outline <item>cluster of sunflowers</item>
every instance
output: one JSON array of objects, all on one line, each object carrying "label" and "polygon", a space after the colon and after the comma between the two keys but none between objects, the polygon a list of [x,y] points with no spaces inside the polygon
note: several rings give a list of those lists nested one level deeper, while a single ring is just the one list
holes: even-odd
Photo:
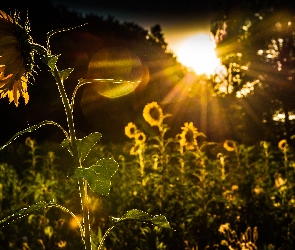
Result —
[{"label": "cluster of sunflowers", "polygon": [[[171,116],[169,113],[164,115],[162,109],[157,102],[153,102],[146,104],[143,110],[143,117],[147,123],[151,126],[158,127],[160,134],[161,139],[164,140],[164,136],[168,129],[168,126],[164,122],[164,118]],[[180,151],[184,152],[183,151],[183,147],[187,150],[198,150],[198,146],[197,137],[200,136],[206,136],[201,132],[199,132],[192,122],[185,122],[183,127],[181,127],[182,132],[176,135],[176,140],[180,146]],[[134,139],[134,146],[131,148],[130,153],[132,155],[136,155],[142,151],[144,147],[144,143],[146,140],[146,135],[140,130],[137,127],[133,122],[129,122],[125,129],[125,135],[131,139]]]}]

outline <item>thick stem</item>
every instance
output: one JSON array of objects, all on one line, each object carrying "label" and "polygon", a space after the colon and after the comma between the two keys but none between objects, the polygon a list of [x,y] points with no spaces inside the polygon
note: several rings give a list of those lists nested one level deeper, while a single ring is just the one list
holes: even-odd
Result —
[{"label": "thick stem", "polygon": [[[64,87],[63,82],[61,79],[57,68],[55,67],[53,72],[62,100],[65,110],[67,118],[71,142],[71,146],[74,162],[74,167],[77,168],[81,167],[80,157],[79,157],[76,140],[74,125],[72,109]],[[79,187],[81,198],[83,218],[83,228],[84,234],[83,232],[84,238],[85,250],[91,250],[91,239],[90,228],[88,203],[87,188],[87,183],[83,179],[79,181]]]}]

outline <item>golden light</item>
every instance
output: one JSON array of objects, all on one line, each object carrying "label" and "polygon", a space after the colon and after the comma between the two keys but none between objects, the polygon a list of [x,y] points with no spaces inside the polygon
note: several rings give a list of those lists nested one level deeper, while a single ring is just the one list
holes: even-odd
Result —
[{"label": "golden light", "polygon": [[188,38],[181,44],[179,49],[176,52],[179,62],[196,72],[198,74],[204,74],[208,76],[212,75],[215,71],[220,65],[220,60],[216,57],[215,47],[216,47],[213,36],[207,34],[202,33],[195,35]]}]

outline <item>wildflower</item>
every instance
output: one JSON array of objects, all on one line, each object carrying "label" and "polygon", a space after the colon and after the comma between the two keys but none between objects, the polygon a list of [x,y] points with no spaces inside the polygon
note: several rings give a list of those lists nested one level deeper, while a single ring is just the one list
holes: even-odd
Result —
[{"label": "wildflower", "polygon": [[34,64],[34,57],[33,59],[34,51],[32,45],[32,39],[29,33],[30,29],[28,22],[23,26],[19,24],[19,16],[16,14],[12,17],[0,10],[0,98],[8,97],[10,102],[14,101],[15,105],[18,106],[18,100],[21,95],[24,99],[26,104],[28,103],[29,97],[27,90],[27,85],[33,70]]},{"label": "wildflower", "polygon": [[185,146],[187,150],[192,150],[197,146],[197,142],[196,137],[198,136],[198,132],[196,127],[194,126],[192,122],[188,123],[187,122],[183,125],[185,126],[180,128],[182,129],[180,144],[181,146]]},{"label": "wildflower", "polygon": [[257,186],[253,189],[253,192],[257,195],[263,192],[263,189],[261,187]]},{"label": "wildflower", "polygon": [[136,143],[131,149],[130,151],[130,155],[136,155],[140,153],[141,149],[140,144]]},{"label": "wildflower", "polygon": [[135,137],[137,133],[137,128],[135,124],[131,122],[129,122],[127,126],[125,128],[125,135],[130,138],[135,138]]},{"label": "wildflower", "polygon": [[230,230],[230,226],[229,223],[227,223],[220,225],[220,226],[218,230],[220,233],[224,234],[228,231]]},{"label": "wildflower", "polygon": [[60,248],[65,248],[67,244],[67,242],[65,241],[61,241],[63,240],[59,241],[57,244],[59,249]]},{"label": "wildflower", "polygon": [[284,140],[281,140],[278,144],[279,149],[283,151],[287,150],[288,146],[287,140],[286,139],[282,139]]},{"label": "wildflower", "polygon": [[139,143],[144,143],[146,139],[146,135],[142,132],[140,132],[135,135],[135,139],[136,143],[141,144]]},{"label": "wildflower", "polygon": [[236,149],[236,144],[235,142],[230,140],[226,140],[223,145],[226,150],[229,151],[235,151]]},{"label": "wildflower", "polygon": [[146,121],[147,122],[152,126],[160,126],[162,123],[164,118],[162,110],[158,104],[157,102],[153,102],[146,105],[145,106],[143,112],[143,116]]},{"label": "wildflower", "polygon": [[221,243],[221,245],[228,246],[228,242],[226,240],[222,240]]},{"label": "wildflower", "polygon": [[276,177],[275,181],[275,185],[278,189],[279,188],[285,185],[286,183],[286,179],[283,179],[279,173]]}]

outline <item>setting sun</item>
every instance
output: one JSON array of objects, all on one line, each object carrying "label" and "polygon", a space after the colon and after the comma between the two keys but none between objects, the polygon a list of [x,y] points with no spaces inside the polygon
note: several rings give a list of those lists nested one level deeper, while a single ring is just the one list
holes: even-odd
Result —
[{"label": "setting sun", "polygon": [[216,55],[215,50],[215,44],[214,39],[207,34],[201,33],[190,37],[184,40],[180,46],[176,53],[180,62],[193,70],[198,74],[204,74],[209,75],[213,74],[215,70],[220,64],[220,62]]}]

